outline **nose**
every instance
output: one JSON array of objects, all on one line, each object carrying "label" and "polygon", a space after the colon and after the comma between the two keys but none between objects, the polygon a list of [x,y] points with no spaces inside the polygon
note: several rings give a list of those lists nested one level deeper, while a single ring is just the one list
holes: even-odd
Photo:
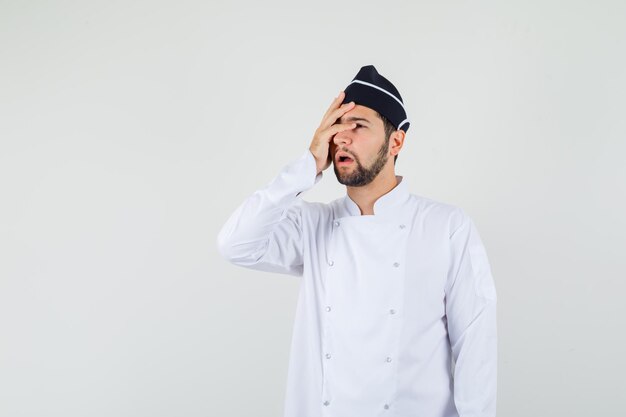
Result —
[{"label": "nose", "polygon": [[340,146],[342,145],[351,143],[352,140],[351,135],[351,131],[349,130],[346,130],[339,132],[333,137],[333,141],[336,145]]}]

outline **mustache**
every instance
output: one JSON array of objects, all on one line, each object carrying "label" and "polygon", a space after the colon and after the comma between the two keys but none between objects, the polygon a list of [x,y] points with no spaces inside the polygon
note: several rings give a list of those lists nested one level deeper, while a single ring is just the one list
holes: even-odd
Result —
[{"label": "mustache", "polygon": [[345,153],[349,155],[354,159],[356,160],[356,156],[351,152],[347,150],[343,149],[337,149],[335,153],[341,152]]}]

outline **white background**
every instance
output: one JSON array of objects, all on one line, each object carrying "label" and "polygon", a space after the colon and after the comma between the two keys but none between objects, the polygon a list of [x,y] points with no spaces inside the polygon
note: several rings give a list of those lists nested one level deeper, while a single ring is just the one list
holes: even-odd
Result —
[{"label": "white background", "polygon": [[[624,1],[353,1],[299,4],[293,2],[127,1],[0,1],[0,416],[239,416],[274,417],[282,414],[289,349],[299,278],[248,270],[230,265],[218,255],[215,239],[227,216],[252,192],[268,183],[281,168],[306,150],[326,108],[363,65],[373,65],[399,88],[412,122],[395,170],[410,181],[411,192],[463,207],[475,221],[488,252],[499,297],[499,364],[498,413],[499,417],[615,415],[623,411],[625,251],[626,53],[626,7]],[[304,195],[305,200],[327,202],[346,193],[329,168],[322,181]]]}]

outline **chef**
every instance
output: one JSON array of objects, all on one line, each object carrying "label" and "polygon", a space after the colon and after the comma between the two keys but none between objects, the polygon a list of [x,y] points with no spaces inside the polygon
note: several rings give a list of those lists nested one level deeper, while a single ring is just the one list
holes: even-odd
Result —
[{"label": "chef", "polygon": [[[299,157],[286,164],[269,184],[250,195],[229,217],[217,236],[218,251],[230,262],[241,267],[302,277],[293,331],[284,410],[284,417],[492,417],[496,415],[497,357],[496,291],[485,248],[473,221],[462,208],[411,193],[406,178],[395,174],[395,162],[410,124],[401,95],[391,82],[377,72],[373,65],[364,66],[329,107],[308,149]],[[317,184],[332,163],[337,180],[346,186],[346,195],[329,203],[307,202],[300,195]]]}]

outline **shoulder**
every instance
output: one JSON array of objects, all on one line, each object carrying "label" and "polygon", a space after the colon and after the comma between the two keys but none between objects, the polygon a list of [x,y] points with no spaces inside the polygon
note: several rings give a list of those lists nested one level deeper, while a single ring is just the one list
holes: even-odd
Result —
[{"label": "shoulder", "polygon": [[320,218],[334,217],[334,214],[339,212],[343,199],[343,197],[339,197],[329,202],[313,202],[303,201],[304,206],[304,210],[313,218]]},{"label": "shoulder", "polygon": [[311,201],[307,201],[303,199],[299,199],[296,203],[292,205],[291,210],[296,211],[307,222],[315,223],[333,217],[333,213],[336,212],[341,202],[341,197],[328,203]]},{"label": "shoulder", "polygon": [[448,232],[449,237],[464,224],[471,220],[467,212],[461,207],[447,202],[441,201],[411,192],[411,200],[415,206],[416,210],[424,221],[436,223],[438,227],[443,228]]}]

